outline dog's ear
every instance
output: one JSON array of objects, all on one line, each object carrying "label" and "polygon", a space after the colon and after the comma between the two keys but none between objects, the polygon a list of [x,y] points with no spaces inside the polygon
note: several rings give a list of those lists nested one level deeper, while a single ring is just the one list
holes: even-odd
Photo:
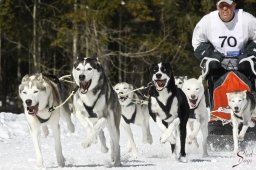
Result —
[{"label": "dog's ear", "polygon": [[247,95],[247,90],[242,91],[243,93],[244,99],[246,99]]},{"label": "dog's ear", "polygon": [[203,82],[203,78],[201,74],[198,78],[199,81],[202,82]]},{"label": "dog's ear", "polygon": [[22,79],[21,83],[22,81],[22,83],[26,82],[29,78],[29,75],[27,73]]},{"label": "dog's ear", "polygon": [[232,93],[226,93],[227,99],[229,102],[230,94]]}]

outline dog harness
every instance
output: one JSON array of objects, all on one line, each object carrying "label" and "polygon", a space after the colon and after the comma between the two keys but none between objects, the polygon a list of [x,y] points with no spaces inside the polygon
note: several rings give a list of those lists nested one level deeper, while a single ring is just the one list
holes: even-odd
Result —
[{"label": "dog harness", "polygon": [[89,115],[89,118],[97,118],[97,115],[94,111],[93,113],[93,109],[96,104],[98,100],[101,95],[102,91],[101,91],[98,96],[96,100],[94,102],[92,106],[87,106],[84,102],[83,104],[85,108]]},{"label": "dog harness", "polygon": [[171,107],[173,100],[175,96],[173,93],[168,99],[167,101],[167,105],[165,106],[161,101],[160,102],[156,96],[156,98],[157,102],[161,108],[164,112],[166,116],[167,117],[163,120],[166,120],[170,118],[171,116],[172,118],[172,114],[170,114]]},{"label": "dog harness", "polygon": [[135,123],[135,119],[137,112],[137,108],[135,104],[135,109],[133,114],[132,115],[131,119],[127,119],[122,113],[122,116],[124,120],[127,124],[134,123]]},{"label": "dog harness", "polygon": [[191,109],[190,108],[189,114],[189,118],[192,119],[196,119],[196,115],[195,111],[198,107],[201,101],[200,101],[197,106]]}]

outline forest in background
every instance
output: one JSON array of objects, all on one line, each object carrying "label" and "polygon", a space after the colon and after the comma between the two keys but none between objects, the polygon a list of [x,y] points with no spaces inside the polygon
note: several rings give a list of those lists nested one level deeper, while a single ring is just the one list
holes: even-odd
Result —
[{"label": "forest in background", "polygon": [[[191,43],[192,33],[195,26],[202,16],[216,9],[216,0],[98,0],[0,0],[0,111],[5,111],[20,112],[20,104],[18,94],[18,86],[22,78],[26,74],[31,74],[37,72],[42,72],[56,75],[60,77],[71,73],[73,62],[77,56],[81,54],[87,57],[98,57],[104,68],[108,77],[113,84],[123,81],[133,84],[136,88],[148,83],[149,79],[147,71],[151,64],[158,61],[167,61],[171,63],[174,69],[175,75],[186,75],[189,77],[198,77],[201,72],[198,61],[194,57]],[[238,3],[238,8],[242,8],[247,11],[256,16],[256,4],[255,0],[240,0]]]}]

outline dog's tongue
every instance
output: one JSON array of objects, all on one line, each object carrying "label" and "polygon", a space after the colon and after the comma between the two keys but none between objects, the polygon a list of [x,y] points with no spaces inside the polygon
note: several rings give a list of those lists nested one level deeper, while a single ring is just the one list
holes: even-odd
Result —
[{"label": "dog's tongue", "polygon": [[34,106],[31,106],[27,107],[28,113],[32,115],[36,115],[38,111],[38,108],[39,104],[38,104]]},{"label": "dog's tongue", "polygon": [[197,99],[189,99],[190,103],[192,107],[196,107],[197,101]]},{"label": "dog's tongue", "polygon": [[81,82],[80,83],[80,88],[82,93],[86,93],[88,90],[90,83],[91,82],[87,82],[83,81]]},{"label": "dog's tongue", "polygon": [[156,80],[157,85],[160,87],[164,87],[166,82],[166,80]]}]

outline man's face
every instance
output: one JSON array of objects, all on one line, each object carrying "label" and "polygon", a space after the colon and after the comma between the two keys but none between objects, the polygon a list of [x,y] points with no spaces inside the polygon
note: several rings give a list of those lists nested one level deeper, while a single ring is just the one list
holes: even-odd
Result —
[{"label": "man's face", "polygon": [[223,2],[218,5],[220,6],[217,6],[218,12],[219,10],[219,15],[222,21],[227,22],[231,21],[232,17],[233,19],[234,12],[236,8],[236,3],[233,3],[230,5],[224,2]]}]

